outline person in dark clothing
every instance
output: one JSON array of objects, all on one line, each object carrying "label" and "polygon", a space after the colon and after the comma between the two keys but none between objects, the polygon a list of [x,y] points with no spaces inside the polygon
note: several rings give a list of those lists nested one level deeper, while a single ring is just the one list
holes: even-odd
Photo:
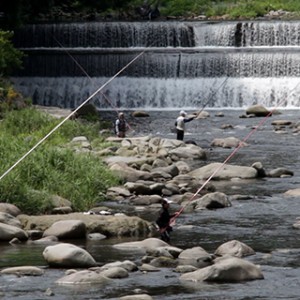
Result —
[{"label": "person in dark clothing", "polygon": [[125,119],[124,115],[125,114],[121,112],[120,114],[119,112],[119,116],[115,123],[115,131],[117,136],[121,138],[124,138],[125,136],[128,125]]},{"label": "person in dark clothing", "polygon": [[174,217],[178,215],[177,211],[175,214],[171,215],[170,214],[168,208],[169,210],[170,203],[172,203],[173,202],[167,199],[168,198],[163,198],[162,204],[162,208],[160,212],[160,214],[157,220],[156,221],[157,226],[158,224],[160,234],[163,241],[168,242],[170,241],[170,232],[173,230],[171,225],[170,224],[170,220]]},{"label": "person in dark clothing", "polygon": [[177,140],[182,140],[184,139],[185,123],[189,122],[195,119],[196,116],[194,116],[190,118],[186,118],[186,112],[184,111],[180,111],[180,113],[177,119],[176,120],[175,124],[177,133]]}]

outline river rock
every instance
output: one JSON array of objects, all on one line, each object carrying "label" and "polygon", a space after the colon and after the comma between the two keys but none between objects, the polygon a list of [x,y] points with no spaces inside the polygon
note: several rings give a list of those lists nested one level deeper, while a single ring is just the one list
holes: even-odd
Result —
[{"label": "river rock", "polygon": [[1,212],[7,213],[15,217],[19,215],[20,213],[21,215],[21,213],[20,209],[16,206],[12,204],[8,203],[0,203],[0,212]]},{"label": "river rock", "polygon": [[86,226],[84,222],[79,220],[64,220],[53,223],[45,232],[44,231],[43,237],[50,236],[55,236],[59,238],[57,239],[81,239],[86,237]]},{"label": "river rock", "polygon": [[231,148],[235,148],[239,146],[242,147],[248,146],[248,144],[244,142],[243,142],[237,138],[233,137],[228,137],[226,138],[215,138],[211,143],[211,147],[216,147]]},{"label": "river rock", "polygon": [[201,247],[197,246],[197,247],[190,248],[182,251],[179,255],[178,259],[179,263],[179,265],[188,265],[193,266],[197,268],[202,268],[208,266],[212,264],[212,256]]},{"label": "river rock", "polygon": [[226,194],[219,192],[215,192],[213,193],[209,193],[203,196],[199,199],[195,200],[190,204],[193,205],[195,210],[206,209],[215,209],[228,207],[232,206],[228,196]]},{"label": "river rock", "polygon": [[16,267],[6,268],[0,271],[1,274],[10,274],[18,276],[40,276],[44,274],[44,270],[34,266],[20,266]]},{"label": "river rock", "polygon": [[285,168],[278,168],[271,170],[267,175],[270,177],[276,177],[278,178],[288,176],[293,176],[294,174],[295,173]]},{"label": "river rock", "polygon": [[257,117],[264,117],[270,114],[270,111],[263,106],[259,104],[251,106],[248,109],[247,107],[246,114],[249,115],[255,115]]},{"label": "river rock", "polygon": [[199,270],[181,275],[180,279],[184,281],[202,281],[225,282],[239,282],[259,279],[263,279],[264,277],[259,267],[250,262],[240,258],[234,257],[224,257],[226,258],[216,259],[214,264],[205,268],[199,269]]},{"label": "river rock", "polygon": [[285,196],[300,197],[300,188],[295,189],[289,190],[284,193]]},{"label": "river rock", "polygon": [[138,180],[153,180],[153,176],[151,173],[143,171],[137,170],[128,166],[127,164],[123,163],[115,163],[110,166],[109,169],[115,173],[122,179],[125,181],[134,182]]},{"label": "river rock", "polygon": [[132,250],[138,250],[145,251],[145,252],[149,249],[163,247],[168,247],[169,245],[165,242],[159,239],[155,238],[149,238],[141,241],[127,242],[113,245],[114,248]]},{"label": "river rock", "polygon": [[0,240],[5,241],[9,241],[15,238],[19,239],[20,240],[27,240],[28,238],[28,236],[26,232],[20,228],[11,225],[3,224],[5,223],[0,223]]},{"label": "river rock", "polygon": [[119,267],[123,268],[129,272],[137,271],[138,269],[137,265],[133,262],[129,260],[124,260],[126,261],[116,261],[109,263],[106,264],[100,267],[97,267],[97,271],[98,269],[101,273],[101,271],[106,270],[112,268]]},{"label": "river rock", "polygon": [[108,269],[101,272],[102,275],[108,278],[112,278],[110,279],[117,278],[125,278],[129,276],[128,271],[121,267],[112,267]]},{"label": "river rock", "polygon": [[2,212],[0,212],[0,223],[2,223],[16,227],[17,227],[21,228],[21,224],[19,220],[15,217],[8,213]]},{"label": "river rock", "polygon": [[233,178],[240,178],[245,179],[256,178],[257,176],[257,171],[256,169],[252,167],[232,165],[227,164],[223,165],[222,163],[212,163],[207,165],[200,168],[194,170],[187,174],[194,177],[195,177],[199,179],[205,180],[209,178],[214,174],[213,178],[211,179],[216,180],[229,180]]},{"label": "river rock", "polygon": [[191,144],[184,144],[182,146],[169,151],[169,153],[171,156],[173,160],[178,161],[176,160],[187,159],[198,159],[203,160],[207,159],[206,152],[201,148],[195,145]]},{"label": "river rock", "polygon": [[146,236],[152,232],[151,223],[140,218],[135,216],[131,217],[124,215],[113,216],[109,215],[94,215],[79,213],[72,213],[67,215],[52,215],[34,216],[22,215],[18,216],[18,220],[19,219],[24,229],[27,230],[33,228],[44,231],[57,221],[66,220],[80,220],[84,222],[86,226],[88,233],[99,233],[103,234],[108,237],[115,236]]},{"label": "river rock", "polygon": [[99,273],[93,271],[87,270],[82,270],[84,271],[79,271],[68,275],[61,278],[56,281],[57,284],[62,285],[71,285],[69,284],[76,285],[81,284],[89,285],[94,284],[98,285],[105,286],[111,282],[111,279],[108,278]]},{"label": "river rock", "polygon": [[74,268],[78,267],[82,268],[87,267],[85,268],[96,266],[96,262],[92,256],[85,250],[72,244],[64,243],[46,247],[42,254],[44,258],[51,267],[63,267]]},{"label": "river rock", "polygon": [[239,258],[252,255],[256,254],[255,253],[255,252],[252,248],[241,242],[236,240],[232,240],[232,241],[227,242],[218,247],[215,252],[215,255],[219,256],[232,255],[230,256],[241,257]]}]

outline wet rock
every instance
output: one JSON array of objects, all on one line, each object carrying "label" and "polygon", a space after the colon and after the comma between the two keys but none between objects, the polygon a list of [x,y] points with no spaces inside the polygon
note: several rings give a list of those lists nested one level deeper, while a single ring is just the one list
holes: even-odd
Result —
[{"label": "wet rock", "polygon": [[180,279],[184,281],[201,281],[224,282],[239,282],[259,279],[263,279],[264,277],[259,267],[250,262],[240,258],[234,257],[225,257],[227,258],[216,259],[214,264],[205,268],[199,269],[199,270],[181,275]]},{"label": "wet rock", "polygon": [[86,236],[86,226],[84,222],[79,220],[64,220],[53,223],[45,232],[44,231],[43,237],[50,236],[55,236],[59,239],[78,239],[85,238]]},{"label": "wet rock", "polygon": [[96,262],[92,256],[85,250],[81,248],[74,245],[65,243],[60,244],[46,247],[42,254],[44,258],[51,267],[82,267],[80,268],[96,266]]},{"label": "wet rock", "polygon": [[87,270],[82,270],[84,271],[79,271],[63,277],[57,280],[56,283],[60,285],[71,285],[69,284],[75,285],[79,285],[77,284],[84,285],[82,284],[88,285],[95,284],[103,286],[105,286],[111,282],[111,279],[110,279],[106,277],[101,274],[91,271]]},{"label": "wet rock", "polygon": [[0,240],[5,241],[9,241],[15,238],[19,239],[20,240],[27,240],[28,238],[28,236],[26,232],[20,228],[2,223],[0,223]]},{"label": "wet rock", "polygon": [[0,271],[1,274],[7,274],[19,276],[40,276],[44,274],[44,270],[34,266],[20,266],[16,267],[6,268]]},{"label": "wet rock", "polygon": [[239,241],[233,240],[223,244],[217,248],[214,254],[218,256],[231,255],[231,256],[240,257],[240,258],[243,257],[253,255],[255,254],[255,252],[252,248],[241,242]]},{"label": "wet rock", "polygon": [[21,213],[20,209],[16,206],[12,204],[8,203],[0,203],[0,212],[8,213],[9,214],[13,216],[14,217],[15,217],[21,214]]}]

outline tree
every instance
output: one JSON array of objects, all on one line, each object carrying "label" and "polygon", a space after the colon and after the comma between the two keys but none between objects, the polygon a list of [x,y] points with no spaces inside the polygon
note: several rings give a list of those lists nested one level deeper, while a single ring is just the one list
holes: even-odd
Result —
[{"label": "tree", "polygon": [[3,77],[10,75],[15,68],[20,68],[22,63],[22,61],[23,53],[15,48],[14,47],[11,41],[12,35],[13,37],[13,33],[8,31],[1,31],[0,29],[0,77],[5,76]]}]

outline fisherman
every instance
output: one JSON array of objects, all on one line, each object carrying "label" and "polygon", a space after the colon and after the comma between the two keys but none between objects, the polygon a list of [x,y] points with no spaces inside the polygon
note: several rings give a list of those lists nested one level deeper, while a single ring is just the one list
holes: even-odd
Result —
[{"label": "fisherman", "polygon": [[115,131],[117,136],[121,138],[124,138],[126,133],[126,131],[128,127],[128,125],[125,119],[124,114],[123,112],[120,112],[118,116],[118,118],[115,122]]},{"label": "fisherman", "polygon": [[162,208],[159,215],[158,219],[156,221],[157,226],[158,224],[160,234],[163,241],[168,242],[170,241],[170,232],[173,230],[171,224],[170,226],[170,221],[173,217],[178,216],[178,212],[172,215],[170,215],[169,210],[170,203],[174,202],[166,198],[163,198],[162,203]]},{"label": "fisherman", "polygon": [[182,110],[179,115],[177,119],[176,120],[175,124],[177,133],[177,140],[182,140],[183,142],[185,127],[185,123],[192,121],[197,116],[194,116],[190,118],[186,118],[186,112]]}]

